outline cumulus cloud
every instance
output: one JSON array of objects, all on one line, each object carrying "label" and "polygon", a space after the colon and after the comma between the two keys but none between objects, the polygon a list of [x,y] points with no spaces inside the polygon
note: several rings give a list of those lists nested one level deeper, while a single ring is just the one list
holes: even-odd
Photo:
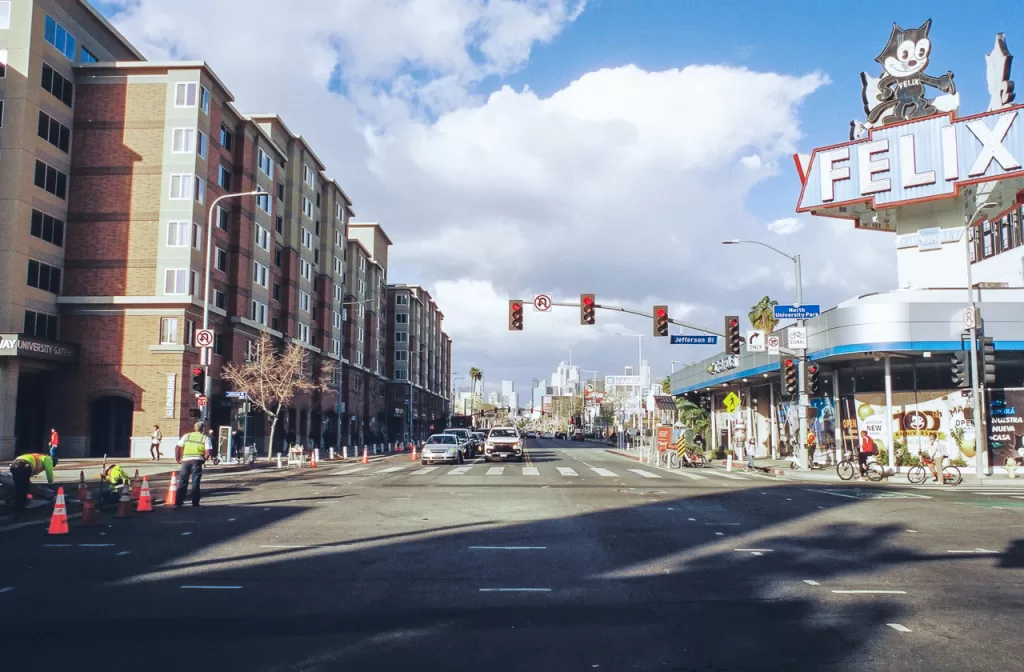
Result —
[{"label": "cumulus cloud", "polygon": [[[594,292],[602,303],[648,309],[658,302],[693,324],[719,327],[722,314],[741,312],[765,294],[782,297],[792,290],[792,265],[753,246],[720,246],[721,239],[787,236],[788,253],[803,253],[806,296],[826,304],[891,282],[882,250],[892,250],[886,234],[855,232],[848,223],[785,217],[763,224],[786,213],[758,212],[750,190],[769,179],[798,196],[799,184],[778,171],[802,145],[800,104],[829,81],[824,74],[782,75],[708,63],[651,73],[631,64],[589,72],[547,96],[501,84],[500,76],[524,68],[535,45],[557,39],[585,9],[583,0],[295,0],[286,13],[272,0],[175,0],[117,0],[101,6],[149,58],[206,59],[234,93],[242,110],[279,113],[310,141],[352,198],[361,219],[382,222],[392,239],[390,279],[426,285],[441,306],[454,345],[455,370],[485,369],[488,380],[544,378],[572,351],[574,363],[612,373],[635,362],[636,342],[617,333],[651,333],[648,320],[599,311],[597,327],[581,327],[575,308],[527,316],[525,332],[507,332],[507,299],[546,293],[571,302],[582,292]],[[659,373],[673,359],[696,359],[704,351],[646,339],[644,347]],[[480,93],[481,82],[495,74],[498,84]],[[738,90],[757,105],[733,104]]]}]

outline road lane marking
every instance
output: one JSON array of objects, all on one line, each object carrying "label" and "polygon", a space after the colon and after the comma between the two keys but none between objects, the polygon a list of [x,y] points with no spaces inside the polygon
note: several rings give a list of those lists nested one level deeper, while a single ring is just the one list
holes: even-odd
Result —
[{"label": "road lane marking", "polygon": [[80,544],[77,546],[82,547],[112,547],[116,545],[112,543],[107,543],[105,544]]},{"label": "road lane marking", "polygon": [[692,473],[688,471],[684,470],[679,470],[681,471],[675,472],[686,478],[693,480],[699,480],[706,479],[706,477],[698,474]]},{"label": "road lane marking", "polygon": [[122,556],[130,554],[130,552],[128,551],[122,551],[116,554],[118,556]]},{"label": "road lane marking", "polygon": [[831,592],[835,594],[899,594],[901,595],[906,594],[906,591],[894,590],[880,590],[869,589],[865,590],[832,590]]},{"label": "road lane marking", "polygon": [[696,521],[696,519],[694,518],[688,518],[688,521]]},{"label": "road lane marking", "polygon": [[715,532],[714,534],[717,536],[724,536],[724,533],[720,532]]},{"label": "road lane marking", "polygon": [[44,547],[59,548],[68,548],[73,546],[73,544],[44,544]]},{"label": "road lane marking", "polygon": [[467,466],[460,466],[452,468],[451,470],[447,472],[447,475],[452,476],[457,476],[466,474],[472,467],[471,465]]},{"label": "road lane marking", "polygon": [[590,467],[595,473],[602,477],[615,477],[618,475],[613,472],[607,469],[598,467]]},{"label": "road lane marking", "polygon": [[551,588],[480,588],[478,592],[551,592]]},{"label": "road lane marking", "polygon": [[904,530],[909,533],[917,533],[917,530],[909,529]]},{"label": "road lane marking", "polygon": [[190,589],[213,590],[241,589],[243,587],[239,585],[181,585],[180,589]]},{"label": "road lane marking", "polygon": [[420,469],[416,471],[412,472],[412,475],[422,475],[430,473],[438,469],[438,466],[428,466]]},{"label": "road lane marking", "polygon": [[887,626],[899,632],[913,632],[909,628],[897,623],[888,623]]},{"label": "road lane marking", "polygon": [[404,470],[408,467],[403,465],[401,466],[395,466],[383,469],[373,473],[380,474],[392,473]]},{"label": "road lane marking", "polygon": [[804,580],[803,582],[806,584],[813,586],[817,586],[822,585],[818,582],[813,580]]},{"label": "road lane marking", "polygon": [[577,472],[574,469],[566,467],[556,467],[562,477],[574,477],[578,476]]},{"label": "road lane marking", "polygon": [[754,548],[739,548],[732,550],[739,552],[772,552],[772,549]]},{"label": "road lane marking", "polygon": [[355,467],[342,470],[336,473],[335,475],[346,475],[362,471],[367,470],[371,467],[365,466],[358,466],[360,467]]},{"label": "road lane marking", "polygon": [[661,478],[661,476],[641,469],[627,469],[631,472],[639,475],[645,478]]},{"label": "road lane marking", "polygon": [[502,475],[504,471],[504,466],[498,467],[492,467],[487,470],[486,475],[489,476],[498,476]]},{"label": "road lane marking", "polygon": [[531,466],[526,466],[528,467],[523,467],[522,472],[524,476],[540,476],[539,468]]},{"label": "road lane marking", "polygon": [[192,534],[192,532],[184,532],[180,534],[182,535],[180,536],[188,536]]},{"label": "road lane marking", "polygon": [[542,546],[470,546],[467,548],[474,550],[546,550],[546,547]]},{"label": "road lane marking", "polygon": [[747,480],[747,478],[735,475],[727,472],[715,470],[709,470],[708,474],[709,473],[719,477],[734,480]]},{"label": "road lane marking", "polygon": [[996,554],[999,552],[991,550],[979,548],[973,549],[961,549],[947,550],[946,553],[961,554]]}]

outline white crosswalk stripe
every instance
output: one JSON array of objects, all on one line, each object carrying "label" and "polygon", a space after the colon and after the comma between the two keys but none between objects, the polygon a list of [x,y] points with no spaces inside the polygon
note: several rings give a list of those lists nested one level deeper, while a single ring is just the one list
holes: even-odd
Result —
[{"label": "white crosswalk stripe", "polygon": [[747,480],[746,477],[740,476],[730,473],[724,471],[716,470],[712,469],[707,472],[718,477],[734,480]]},{"label": "white crosswalk stripe", "polygon": [[363,471],[370,468],[367,466],[360,466],[339,471],[336,475],[345,475]]},{"label": "white crosswalk stripe", "polygon": [[674,472],[684,477],[693,480],[704,480],[706,477],[696,473],[686,470],[679,470],[678,472]]},{"label": "white crosswalk stripe", "polygon": [[562,476],[569,477],[574,477],[578,476],[577,472],[571,468],[565,467],[557,467],[557,469]]},{"label": "white crosswalk stripe", "polygon": [[412,475],[423,475],[428,474],[438,469],[438,466],[427,466],[413,472],[412,471]]},{"label": "white crosswalk stripe", "polygon": [[450,470],[447,475],[453,476],[457,476],[466,474],[472,467],[471,465],[467,466],[462,466],[456,467]]},{"label": "white crosswalk stripe", "polygon": [[499,476],[503,474],[505,467],[501,466],[502,467],[492,467],[487,470],[486,475],[491,476]]},{"label": "white crosswalk stripe", "polygon": [[390,467],[374,472],[376,474],[382,474],[393,473],[405,470],[408,467],[404,465],[402,466],[396,466]]},{"label": "white crosswalk stripe", "polygon": [[617,477],[616,473],[604,468],[595,467],[590,468],[598,475],[602,477]]},{"label": "white crosswalk stripe", "polygon": [[646,478],[661,478],[661,476],[657,474],[640,469],[629,469],[628,471],[635,473]]},{"label": "white crosswalk stripe", "polygon": [[540,472],[538,467],[526,466],[528,467],[523,467],[522,472],[524,476],[539,476]]}]

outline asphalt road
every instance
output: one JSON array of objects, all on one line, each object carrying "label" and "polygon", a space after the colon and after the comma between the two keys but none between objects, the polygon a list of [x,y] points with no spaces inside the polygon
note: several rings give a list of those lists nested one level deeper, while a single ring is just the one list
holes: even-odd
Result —
[{"label": "asphalt road", "polygon": [[469,670],[545,672],[549,670],[1020,670],[1020,614],[1024,612],[1024,501],[1009,493],[992,495],[857,484],[826,485],[711,469],[670,472],[632,462],[589,444],[534,439],[526,463],[423,467],[403,453],[368,465],[334,464],[303,470],[268,470],[221,476],[209,482],[203,509],[159,510],[124,520],[104,515],[104,525],[50,538],[41,526],[0,529],[0,668],[10,669],[205,670]]}]

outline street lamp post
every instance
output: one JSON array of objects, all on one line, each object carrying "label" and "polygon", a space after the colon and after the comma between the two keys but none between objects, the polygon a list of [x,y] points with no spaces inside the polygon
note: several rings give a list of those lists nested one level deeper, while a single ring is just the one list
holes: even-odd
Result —
[{"label": "street lamp post", "polygon": [[[230,198],[237,198],[265,193],[257,190],[244,192],[224,194],[214,199],[209,206],[206,237],[205,265],[204,274],[204,295],[202,328],[206,331],[209,327],[210,272],[213,221],[216,204]],[[204,370],[204,395],[206,402],[201,411],[201,419],[205,424],[208,418],[211,383],[209,372],[209,355],[202,365]]]},{"label": "street lamp post", "polygon": [[[802,466],[808,467],[806,456],[806,441],[808,432],[807,417],[807,410],[809,403],[806,387],[806,352],[797,358],[798,364],[798,396],[799,418],[798,440],[799,450],[799,460]],[[744,244],[753,244],[762,246],[788,259],[794,263],[795,271],[795,283],[796,305],[802,305],[802,271],[800,254],[790,255],[768,244],[759,241],[734,239],[721,242],[725,245]],[[801,319],[796,323],[801,327],[805,326],[805,321]]]},{"label": "street lamp post", "polygon": [[984,431],[984,414],[980,388],[981,380],[977,342],[977,312],[972,274],[971,245],[971,231],[976,219],[987,209],[994,208],[997,204],[992,202],[988,202],[979,206],[967,221],[964,232],[965,248],[966,274],[969,308],[975,317],[969,330],[971,369],[971,378],[973,413],[973,420],[975,428],[975,462],[976,474],[979,479],[985,474],[984,461],[984,455],[987,451],[987,438]]}]

